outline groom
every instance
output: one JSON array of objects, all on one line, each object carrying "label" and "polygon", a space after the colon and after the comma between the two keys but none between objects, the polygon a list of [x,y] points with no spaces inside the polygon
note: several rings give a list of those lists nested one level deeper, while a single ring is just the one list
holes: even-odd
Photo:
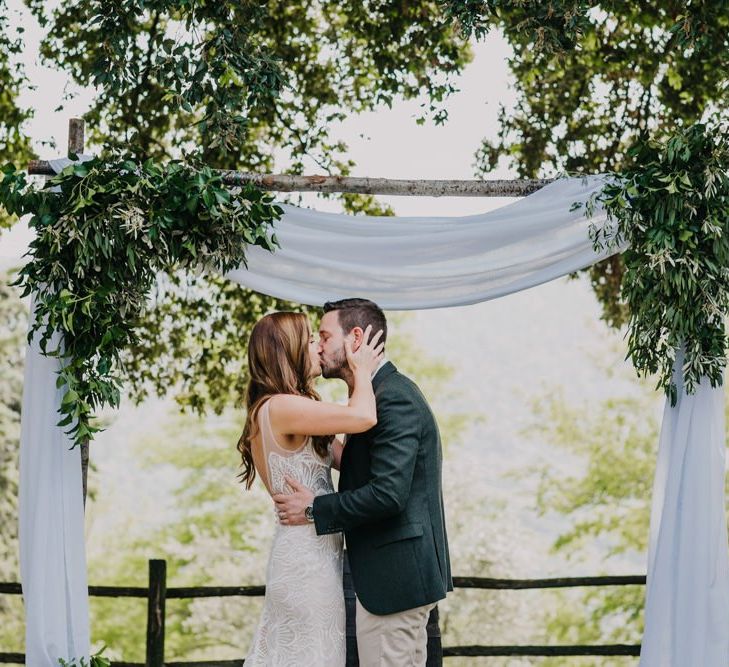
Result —
[{"label": "groom", "polygon": [[[356,612],[357,640],[360,663],[363,667],[386,666],[406,667],[426,665],[427,649],[426,625],[431,609],[452,587],[441,487],[442,452],[437,424],[424,396],[411,380],[397,371],[392,363],[384,359],[373,376],[378,422],[370,431],[349,436],[341,458],[339,492],[316,497],[296,480],[288,479],[294,494],[275,497],[277,510],[285,512],[290,526],[314,522],[318,535],[344,531],[357,601]],[[368,324],[374,333],[383,329],[382,342],[386,340],[387,326],[384,314],[376,304],[364,299],[348,299],[325,303],[320,328],[319,354],[324,377],[344,379],[352,392],[353,379],[346,360],[344,340],[351,339],[353,351],[358,349]]]}]

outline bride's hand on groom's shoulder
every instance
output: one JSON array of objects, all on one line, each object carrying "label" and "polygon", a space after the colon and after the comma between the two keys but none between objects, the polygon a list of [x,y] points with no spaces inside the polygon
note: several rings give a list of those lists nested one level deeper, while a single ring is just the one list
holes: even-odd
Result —
[{"label": "bride's hand on groom's shoulder", "polygon": [[353,373],[362,372],[366,372],[369,376],[373,373],[379,364],[383,356],[384,350],[384,343],[377,343],[384,332],[380,329],[372,336],[372,325],[368,325],[363,334],[363,337],[357,351],[353,350],[352,341],[345,337],[344,343],[346,358]]},{"label": "bride's hand on groom's shoulder", "polygon": [[289,487],[294,490],[292,494],[277,494],[272,496],[275,504],[275,508],[281,524],[291,526],[309,524],[304,512],[307,506],[313,504],[314,493],[307,487],[296,480],[287,476],[285,479]]}]

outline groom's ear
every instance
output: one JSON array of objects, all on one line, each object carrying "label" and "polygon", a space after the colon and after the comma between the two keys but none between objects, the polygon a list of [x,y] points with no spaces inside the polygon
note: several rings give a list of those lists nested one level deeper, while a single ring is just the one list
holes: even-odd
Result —
[{"label": "groom's ear", "polygon": [[364,333],[362,327],[355,327],[351,330],[350,335],[352,335],[352,350],[356,351],[362,343],[364,337]]}]

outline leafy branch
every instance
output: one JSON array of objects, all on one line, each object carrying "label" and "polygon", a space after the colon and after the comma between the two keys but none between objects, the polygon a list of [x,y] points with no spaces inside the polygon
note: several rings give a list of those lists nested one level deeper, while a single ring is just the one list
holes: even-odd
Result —
[{"label": "leafy branch", "polygon": [[183,270],[226,272],[245,262],[245,249],[252,244],[273,251],[277,243],[270,226],[283,212],[269,196],[251,186],[232,191],[223,185],[219,174],[207,167],[171,162],[163,168],[150,161],[142,163],[118,157],[102,161],[98,159],[73,164],[40,188],[28,182],[26,176],[10,164],[3,169],[0,184],[0,202],[11,215],[31,214],[29,225],[37,233],[30,245],[30,258],[15,283],[23,287],[23,296],[33,293],[36,312],[29,339],[38,332],[42,352],[63,359],[56,386],[66,388],[60,409],[62,425],[77,445],[101,429],[93,424],[93,414],[104,405],[119,406],[121,353],[138,342],[135,324],[140,319],[159,274]]},{"label": "leafy branch", "polygon": [[[89,26],[98,27],[103,39],[92,67],[92,84],[103,86],[107,95],[111,93],[136,102],[132,107],[138,109],[143,96],[153,81],[165,91],[160,100],[162,106],[170,105],[196,118],[200,133],[210,139],[209,148],[219,147],[225,153],[239,146],[245,139],[248,115],[252,110],[273,108],[286,82],[278,61],[262,48],[254,33],[253,26],[266,19],[267,11],[265,3],[191,3],[159,2],[150,5],[132,0],[111,4],[97,0],[89,0],[83,8]],[[137,35],[129,26],[149,19],[149,30],[144,47],[144,58],[140,60],[135,50]],[[139,138],[143,149],[148,148],[150,137],[142,134]]]},{"label": "leafy branch", "polygon": [[640,375],[659,374],[658,385],[666,391],[675,405],[678,391],[672,371],[678,348],[686,349],[681,376],[687,392],[691,394],[704,376],[713,386],[722,385],[727,345],[725,318],[729,308],[729,133],[725,124],[695,124],[678,131],[665,140],[641,139],[628,151],[630,163],[619,179],[609,183],[590,204],[600,201],[617,227],[611,232],[592,226],[591,235],[597,251],[627,242],[630,247],[623,253],[625,271],[622,282],[622,296],[629,306],[628,355]]},{"label": "leafy branch", "polygon": [[[588,11],[597,3],[584,0],[564,0],[553,2],[545,2],[538,0],[529,0],[518,2],[511,0],[440,0],[446,15],[457,23],[463,35],[469,37],[473,35],[478,39],[484,38],[491,28],[497,26],[501,27],[507,35],[513,32],[527,35],[529,40],[537,50],[552,53],[560,53],[573,48],[588,25]],[[518,14],[518,20],[512,25],[504,23],[504,14]]]}]

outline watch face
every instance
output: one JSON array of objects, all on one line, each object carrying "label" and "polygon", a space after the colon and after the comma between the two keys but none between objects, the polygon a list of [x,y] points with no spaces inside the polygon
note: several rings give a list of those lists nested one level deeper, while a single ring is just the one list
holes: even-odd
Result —
[{"label": "watch face", "polygon": [[314,517],[313,516],[313,506],[310,505],[305,508],[305,518],[310,521],[313,521]]}]

